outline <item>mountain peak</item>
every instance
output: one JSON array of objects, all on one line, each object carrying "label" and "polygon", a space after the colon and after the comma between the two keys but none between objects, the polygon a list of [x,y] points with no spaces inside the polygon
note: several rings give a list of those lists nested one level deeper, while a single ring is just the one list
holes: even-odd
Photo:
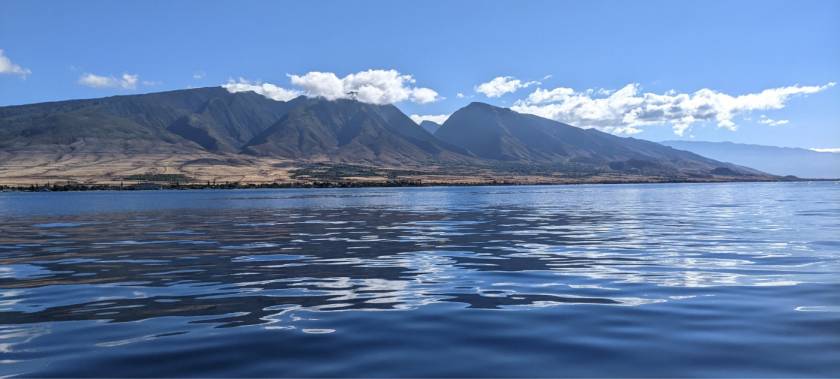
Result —
[{"label": "mountain peak", "polygon": [[586,130],[530,114],[522,114],[509,109],[478,102],[473,102],[452,114],[434,135],[443,141],[465,149],[480,158],[491,160],[567,166],[575,170],[585,167],[589,169],[644,173],[650,175],[674,175],[679,172],[691,171],[694,175],[708,175],[721,166],[729,168],[734,171],[743,171],[736,166],[718,162],[690,153],[673,149],[644,140],[617,137],[611,134]]},{"label": "mountain peak", "polygon": [[415,123],[397,108],[390,104],[380,105],[361,102],[350,99],[329,100],[322,98],[312,98],[291,110],[289,114],[246,144],[243,151],[253,155],[312,160],[326,160],[345,163],[402,165],[446,161],[462,161],[467,158],[460,154],[457,148],[451,148],[431,135],[419,129]]},{"label": "mountain peak", "polygon": [[435,133],[441,126],[441,125],[429,120],[423,120],[423,121],[419,123],[419,126],[431,134],[435,134]]},{"label": "mountain peak", "polygon": [[501,107],[495,106],[488,103],[480,102],[470,102],[468,105],[461,109],[467,109],[471,108],[478,109],[507,109]]},{"label": "mountain peak", "polygon": [[308,162],[323,161],[392,166],[426,166],[438,164],[476,164],[482,167],[508,167],[506,162],[520,164],[525,168],[549,166],[558,171],[588,172],[594,175],[618,172],[662,177],[715,175],[716,168],[727,167],[736,172],[747,172],[738,167],[646,141],[618,137],[593,130],[585,130],[529,114],[522,114],[486,103],[473,102],[452,114],[441,126],[425,120],[420,127],[395,106],[365,103],[352,99],[331,100],[301,96],[286,102],[272,100],[253,92],[231,93],[220,86],[155,93],[5,107],[0,107],[0,151],[36,156],[46,151],[56,151],[58,156],[109,153],[135,157],[151,154],[175,154],[186,157],[207,154],[244,154]]}]

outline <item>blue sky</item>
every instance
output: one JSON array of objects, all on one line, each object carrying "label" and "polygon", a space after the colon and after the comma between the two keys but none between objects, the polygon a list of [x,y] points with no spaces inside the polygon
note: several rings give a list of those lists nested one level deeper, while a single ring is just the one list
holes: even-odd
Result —
[{"label": "blue sky", "polygon": [[[269,83],[291,93],[319,93],[323,80],[349,85],[346,76],[370,70],[396,70],[396,77],[354,76],[355,80],[398,81],[397,95],[384,97],[411,115],[447,115],[472,101],[482,101],[649,140],[686,139],[739,142],[802,147],[840,147],[840,87],[830,84],[840,81],[840,1],[318,1],[226,2],[204,1],[87,2],[6,0],[0,13],[0,105],[95,97],[226,84],[232,79],[239,84]],[[336,74],[325,78],[305,75],[313,71]],[[429,88],[437,93],[433,100],[418,88]],[[522,87],[494,98],[500,90]],[[500,76],[495,85],[478,86]]]}]

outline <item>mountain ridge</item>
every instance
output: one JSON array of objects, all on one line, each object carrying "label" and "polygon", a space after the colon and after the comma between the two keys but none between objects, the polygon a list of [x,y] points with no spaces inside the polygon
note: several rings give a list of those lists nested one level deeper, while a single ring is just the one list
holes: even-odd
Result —
[{"label": "mountain ridge", "polygon": [[[20,149],[35,142],[55,148],[74,146],[76,150],[131,150],[136,144],[137,153],[152,151],[207,150],[208,145],[215,145],[217,150],[223,152],[235,152],[259,130],[277,119],[294,105],[294,100],[287,102],[277,102],[254,93],[233,94],[220,87],[207,87],[198,89],[179,90],[137,95],[125,95],[100,98],[0,107],[0,149]],[[204,146],[193,137],[205,141]]]},{"label": "mountain ridge", "polygon": [[[272,100],[253,92],[232,93],[221,87],[204,88],[0,107],[0,163],[0,181],[10,177],[31,181],[40,178],[70,178],[85,177],[114,180],[128,173],[161,172],[185,172],[194,177],[229,177],[241,180],[292,180],[297,169],[315,164],[352,165],[394,169],[456,180],[467,178],[485,181],[507,178],[511,180],[577,181],[584,177],[591,181],[722,180],[770,178],[757,170],[721,162],[643,140],[618,137],[592,129],[584,129],[482,103],[472,103],[454,113],[434,134],[429,133],[393,105],[374,105],[351,100],[331,100],[301,96],[285,102]],[[390,178],[396,174],[381,174]]]},{"label": "mountain ridge", "polygon": [[265,130],[245,145],[242,152],[258,155],[278,155],[291,158],[322,160],[342,162],[399,164],[407,162],[426,163],[436,161],[462,161],[469,160],[467,156],[438,140],[415,125],[413,121],[392,105],[375,105],[346,100],[307,99],[304,104],[292,110],[276,123]]},{"label": "mountain ridge", "polygon": [[438,138],[472,152],[480,158],[504,161],[538,163],[562,163],[606,167],[618,171],[636,170],[641,171],[657,171],[668,174],[681,170],[689,170],[697,176],[720,167],[747,174],[757,174],[755,170],[715,161],[698,155],[630,137],[619,137],[593,129],[584,129],[537,116],[521,113],[484,103],[473,102],[451,115],[436,134]]}]

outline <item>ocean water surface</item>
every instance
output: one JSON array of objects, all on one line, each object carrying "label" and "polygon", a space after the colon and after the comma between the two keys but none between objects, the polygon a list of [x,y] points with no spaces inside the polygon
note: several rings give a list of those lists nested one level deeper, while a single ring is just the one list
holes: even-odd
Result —
[{"label": "ocean water surface", "polygon": [[47,377],[279,377],[546,377],[840,377],[840,182],[786,183],[536,186],[46,193],[0,193],[0,376]]}]

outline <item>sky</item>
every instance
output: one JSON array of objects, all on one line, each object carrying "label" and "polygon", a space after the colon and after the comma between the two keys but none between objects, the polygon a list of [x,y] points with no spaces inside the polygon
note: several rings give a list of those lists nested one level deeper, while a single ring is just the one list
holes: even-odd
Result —
[{"label": "sky", "polygon": [[300,95],[334,98],[351,97],[370,103],[393,104],[415,119],[440,120],[475,100],[584,127],[595,127],[614,134],[657,141],[674,139],[735,142],[810,148],[840,148],[840,72],[840,1],[491,1],[140,1],[4,1],[0,7],[0,106],[223,85],[231,91],[252,90],[279,101]]}]

